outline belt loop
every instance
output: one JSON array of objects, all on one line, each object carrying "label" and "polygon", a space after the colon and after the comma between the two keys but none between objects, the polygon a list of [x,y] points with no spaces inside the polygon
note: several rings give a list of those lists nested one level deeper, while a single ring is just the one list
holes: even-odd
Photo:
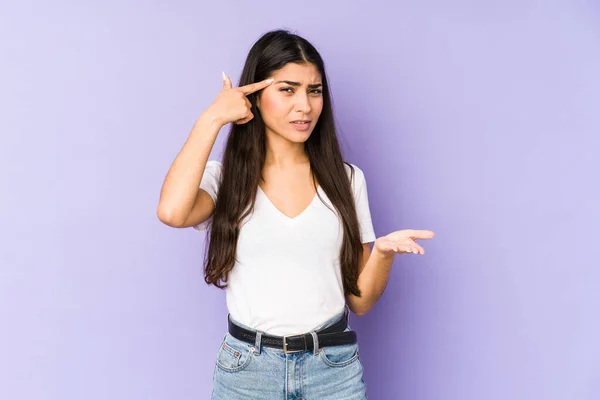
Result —
[{"label": "belt loop", "polygon": [[256,332],[255,347],[255,351],[254,349],[255,354],[260,355],[261,351],[261,347],[262,331],[258,330]]},{"label": "belt loop", "polygon": [[317,334],[315,331],[311,331],[310,334],[312,335],[313,341],[313,354],[316,355],[318,354],[319,345],[318,340]]}]

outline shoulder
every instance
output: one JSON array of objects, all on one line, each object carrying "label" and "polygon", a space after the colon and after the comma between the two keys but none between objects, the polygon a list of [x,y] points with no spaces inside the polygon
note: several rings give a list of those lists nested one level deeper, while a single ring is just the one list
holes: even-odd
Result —
[{"label": "shoulder", "polygon": [[360,168],[355,164],[347,162],[344,162],[344,166],[346,170],[348,176],[354,189],[364,184],[365,176],[361,168]]},{"label": "shoulder", "polygon": [[220,169],[222,168],[222,164],[220,161],[216,160],[208,160],[206,164],[207,167],[215,168]]},{"label": "shoulder", "polygon": [[220,177],[222,170],[223,166],[221,162],[217,160],[208,160],[206,164],[205,170],[205,174],[211,175],[216,177]]}]

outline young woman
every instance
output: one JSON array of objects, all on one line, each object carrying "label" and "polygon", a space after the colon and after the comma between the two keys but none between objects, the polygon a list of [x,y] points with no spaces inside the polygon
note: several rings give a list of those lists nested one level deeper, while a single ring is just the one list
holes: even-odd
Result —
[{"label": "young woman", "polygon": [[[433,238],[433,232],[425,230],[401,230],[376,239],[370,215],[365,176],[358,166],[344,162],[337,139],[327,78],[322,57],[306,39],[278,29],[263,35],[250,50],[237,88],[223,73],[223,88],[215,100],[199,117],[182,149],[174,161],[165,179],[158,208],[158,219],[170,226],[208,230],[209,243],[205,261],[205,282],[225,289],[228,312],[228,330],[216,355],[212,399],[246,399],[367,399],[356,334],[348,324],[349,311],[362,316],[371,309],[384,291],[394,256],[398,253],[424,254],[424,250],[415,240]],[[219,131],[227,123],[232,123],[222,161],[207,160]]]}]

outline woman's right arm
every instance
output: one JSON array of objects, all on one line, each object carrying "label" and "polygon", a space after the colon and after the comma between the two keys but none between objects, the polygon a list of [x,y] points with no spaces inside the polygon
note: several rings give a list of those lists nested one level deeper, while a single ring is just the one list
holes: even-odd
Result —
[{"label": "woman's right arm", "polygon": [[204,190],[199,188],[210,153],[220,130],[226,124],[232,122],[243,124],[251,120],[254,116],[251,111],[252,105],[246,96],[270,85],[274,79],[268,79],[240,87],[233,88],[229,78],[223,73],[223,88],[213,103],[196,121],[188,138],[169,169],[161,190],[157,214],[160,221],[167,225],[180,228],[194,226],[203,222],[211,216],[215,209],[215,205],[210,195]]},{"label": "woman's right arm", "polygon": [[209,156],[220,129],[223,125],[218,117],[206,110],[196,121],[187,140],[172,164],[163,183],[157,213],[159,220],[168,226],[177,227],[187,227],[196,225],[208,219],[213,213],[215,206],[212,199],[208,193],[199,187]]}]

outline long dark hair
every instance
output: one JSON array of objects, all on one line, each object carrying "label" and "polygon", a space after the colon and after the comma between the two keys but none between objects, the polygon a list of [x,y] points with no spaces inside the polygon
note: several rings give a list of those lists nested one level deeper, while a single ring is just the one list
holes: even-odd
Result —
[{"label": "long dark hair", "polygon": [[[314,130],[305,143],[305,150],[309,159],[315,190],[318,182],[337,211],[343,228],[343,238],[339,260],[343,278],[344,292],[360,296],[357,284],[359,265],[363,250],[353,193],[335,130],[331,99],[323,60],[317,50],[304,38],[284,30],[275,30],[265,34],[250,48],[239,82],[239,86],[261,81],[289,63],[312,64],[320,71],[323,87],[323,108]],[[238,238],[242,221],[253,211],[266,154],[266,142],[265,125],[256,106],[258,91],[248,96],[254,118],[246,124],[232,124],[229,133],[223,158],[223,170],[215,208],[209,231],[210,238],[204,266],[205,281],[222,289],[226,287],[229,273],[234,266]],[[349,163],[352,180],[354,171]]]}]

